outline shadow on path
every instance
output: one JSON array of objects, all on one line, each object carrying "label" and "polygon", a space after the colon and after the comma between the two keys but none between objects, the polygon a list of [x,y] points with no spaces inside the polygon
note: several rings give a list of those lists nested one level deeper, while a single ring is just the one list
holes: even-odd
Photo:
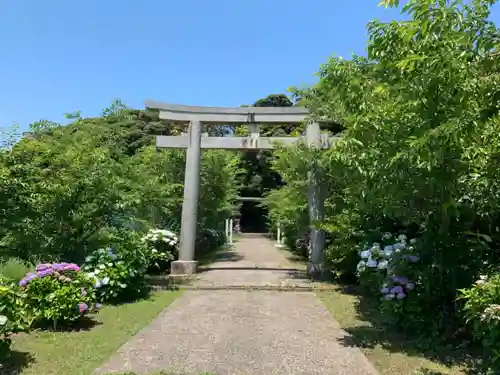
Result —
[{"label": "shadow on path", "polygon": [[256,266],[254,267],[203,267],[199,269],[199,273],[204,272],[215,270],[239,270],[246,271],[244,270],[259,271],[273,271],[294,272],[299,272],[295,269],[291,268],[282,268],[262,267]]}]

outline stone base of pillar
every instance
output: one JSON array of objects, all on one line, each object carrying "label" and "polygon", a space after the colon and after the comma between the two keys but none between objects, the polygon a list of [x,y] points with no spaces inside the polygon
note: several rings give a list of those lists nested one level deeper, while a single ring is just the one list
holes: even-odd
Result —
[{"label": "stone base of pillar", "polygon": [[188,261],[176,260],[178,261],[173,261],[171,264],[171,275],[174,276],[190,276],[197,273],[198,263],[197,261]]},{"label": "stone base of pillar", "polygon": [[308,262],[307,267],[307,274],[309,278],[316,280],[321,280],[325,278],[325,272],[324,265],[321,263],[316,263]]}]

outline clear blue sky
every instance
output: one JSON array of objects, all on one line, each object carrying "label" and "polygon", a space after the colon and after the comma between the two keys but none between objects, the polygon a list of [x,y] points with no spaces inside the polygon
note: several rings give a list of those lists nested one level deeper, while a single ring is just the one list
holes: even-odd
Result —
[{"label": "clear blue sky", "polygon": [[[91,0],[79,1],[57,0],[1,0],[0,5],[0,127],[17,121],[24,131],[29,123],[39,119],[63,120],[62,113],[80,110],[84,116],[96,115],[114,99],[120,98],[130,106],[142,108],[145,98],[181,104],[235,106],[251,103],[267,94],[284,92],[289,86],[314,83],[313,73],[333,54],[347,57],[353,52],[363,55],[366,43],[366,23],[375,18],[383,20],[399,18],[399,11],[377,7],[378,0],[153,0]],[[494,20],[500,20],[497,11]]]}]

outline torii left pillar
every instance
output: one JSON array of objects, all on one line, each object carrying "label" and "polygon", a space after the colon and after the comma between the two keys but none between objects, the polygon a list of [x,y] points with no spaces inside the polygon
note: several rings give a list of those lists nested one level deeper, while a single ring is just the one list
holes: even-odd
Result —
[{"label": "torii left pillar", "polygon": [[188,135],[188,142],[186,156],[186,162],[183,199],[181,219],[181,229],[180,238],[179,259],[171,263],[171,273],[175,275],[191,275],[196,273],[198,262],[194,260],[195,256],[194,252],[197,234],[198,208],[200,184],[200,170],[201,148],[202,122],[198,120],[191,120],[189,124]]}]

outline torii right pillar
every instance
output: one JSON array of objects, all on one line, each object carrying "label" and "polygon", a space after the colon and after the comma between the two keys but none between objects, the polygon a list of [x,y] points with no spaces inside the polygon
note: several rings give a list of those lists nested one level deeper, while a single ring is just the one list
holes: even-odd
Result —
[{"label": "torii right pillar", "polygon": [[[318,223],[323,221],[324,217],[324,203],[325,197],[324,190],[320,167],[313,160],[313,166],[308,173],[308,201],[310,232],[310,249],[307,269],[307,273],[310,278],[317,279],[323,278],[324,274],[324,260],[325,238],[325,232],[317,227]],[[308,123],[306,131],[306,140],[309,147],[318,149],[322,148],[322,139],[319,123]]]}]

